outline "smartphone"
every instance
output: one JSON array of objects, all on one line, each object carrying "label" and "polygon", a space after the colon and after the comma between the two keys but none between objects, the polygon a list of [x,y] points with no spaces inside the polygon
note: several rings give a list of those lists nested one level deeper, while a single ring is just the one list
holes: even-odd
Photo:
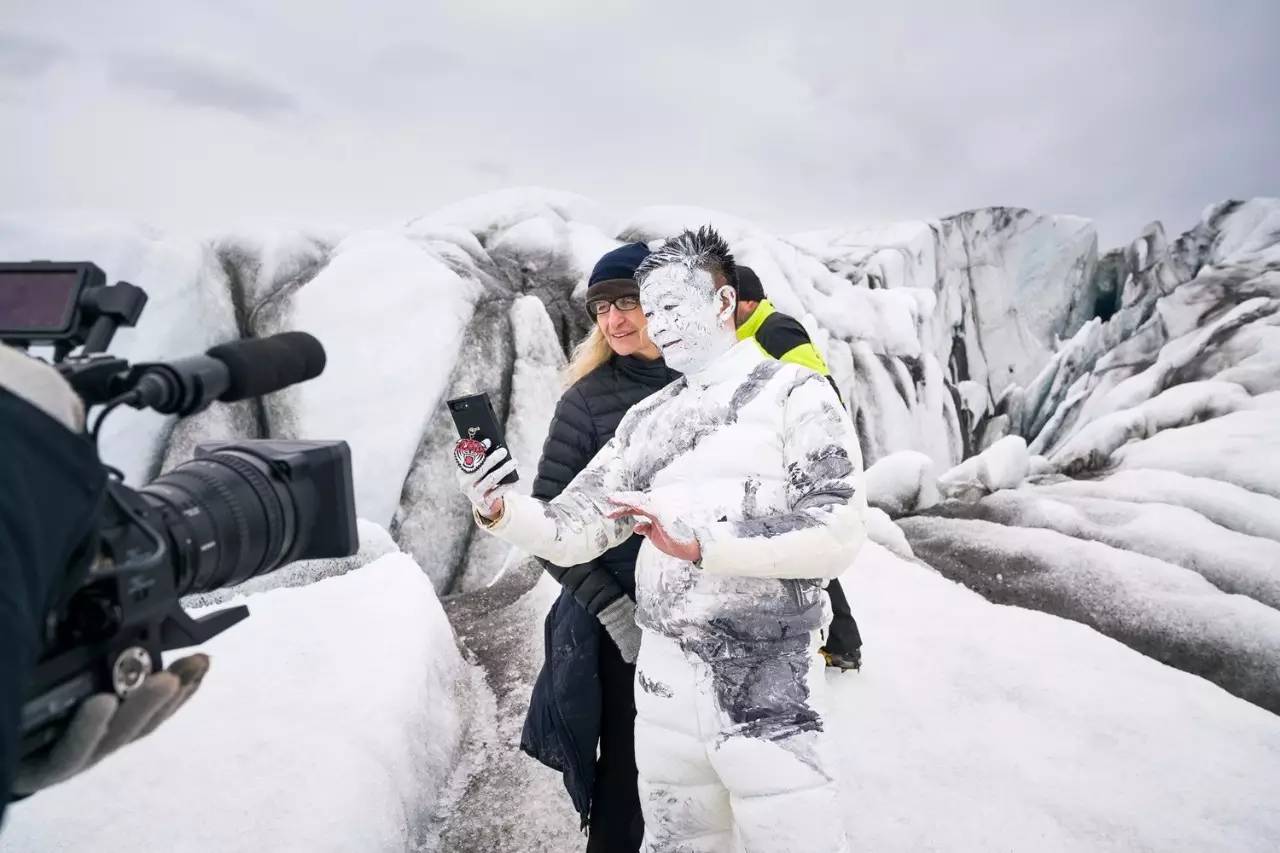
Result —
[{"label": "smartphone", "polygon": [[[447,404],[458,432],[460,438],[472,438],[479,441],[486,439],[491,441],[489,452],[499,447],[506,448],[504,429],[497,417],[487,393],[481,393],[447,400]],[[504,485],[518,482],[518,473],[513,472],[499,482]]]}]

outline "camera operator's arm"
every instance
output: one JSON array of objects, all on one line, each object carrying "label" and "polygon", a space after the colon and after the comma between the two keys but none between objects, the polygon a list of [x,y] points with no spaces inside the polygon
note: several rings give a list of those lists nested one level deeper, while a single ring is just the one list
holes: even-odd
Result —
[{"label": "camera operator's arm", "polygon": [[0,489],[0,647],[5,651],[0,656],[0,806],[7,801],[20,750],[20,712],[30,674],[41,650],[41,633],[45,617],[57,594],[74,550],[92,531],[106,478],[92,446],[76,433],[83,424],[83,409],[77,396],[53,369],[0,344]]},{"label": "camera operator's arm", "polygon": [[149,731],[193,690],[208,662],[201,655],[186,660],[179,675],[156,674],[123,704],[110,695],[92,697],[81,705],[63,737],[43,756],[19,763],[21,732],[20,712],[34,665],[42,650],[42,630],[47,614],[67,592],[69,570],[83,568],[91,558],[106,476],[93,447],[79,432],[83,425],[83,409],[79,399],[54,369],[0,344],[0,518],[0,650],[0,775],[0,811],[12,793],[29,793],[78,773],[111,750]]}]

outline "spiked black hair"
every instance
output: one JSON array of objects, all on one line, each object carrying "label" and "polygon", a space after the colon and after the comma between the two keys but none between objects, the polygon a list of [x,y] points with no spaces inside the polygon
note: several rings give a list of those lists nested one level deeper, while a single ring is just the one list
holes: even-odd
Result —
[{"label": "spiked black hair", "polygon": [[703,269],[710,272],[718,287],[726,284],[736,289],[736,264],[726,241],[711,226],[702,226],[696,231],[686,230],[677,236],[669,239],[659,248],[653,252],[639,265],[634,276],[637,282],[642,284],[649,273],[661,267],[679,263],[690,270]]}]

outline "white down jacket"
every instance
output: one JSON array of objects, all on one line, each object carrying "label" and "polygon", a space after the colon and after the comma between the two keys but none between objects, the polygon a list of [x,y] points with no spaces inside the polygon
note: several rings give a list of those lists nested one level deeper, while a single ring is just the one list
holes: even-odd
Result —
[{"label": "white down jacket", "polygon": [[622,420],[614,437],[556,499],[548,503],[509,493],[502,516],[490,532],[557,565],[585,563],[632,535],[631,519],[608,520],[610,495],[640,491],[662,521],[693,531],[702,547],[700,566],[665,555],[646,541],[639,552],[636,573],[637,621],[645,628],[677,640],[687,650],[708,659],[802,650],[827,617],[821,581],[840,574],[851,562],[865,538],[861,456],[854,427],[826,379],[807,369],[765,358],[751,340],[739,343],[694,377],[683,377],[634,407]]}]

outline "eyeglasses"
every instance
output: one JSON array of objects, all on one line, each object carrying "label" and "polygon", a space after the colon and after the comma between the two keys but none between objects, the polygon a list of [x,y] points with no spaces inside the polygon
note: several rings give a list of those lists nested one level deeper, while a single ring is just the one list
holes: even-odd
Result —
[{"label": "eyeglasses", "polygon": [[621,311],[629,311],[634,310],[640,306],[640,302],[637,296],[621,296],[611,300],[605,299],[599,299],[589,302],[587,306],[588,312],[594,316],[602,316],[607,314],[611,305]]}]

